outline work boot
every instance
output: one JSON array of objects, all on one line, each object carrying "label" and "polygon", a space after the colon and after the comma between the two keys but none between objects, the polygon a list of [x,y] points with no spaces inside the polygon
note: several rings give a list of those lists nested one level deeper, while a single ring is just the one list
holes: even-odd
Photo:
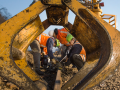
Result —
[{"label": "work boot", "polygon": [[79,70],[83,67],[84,63],[80,55],[78,54],[74,54],[73,57],[73,63],[77,68]]},{"label": "work boot", "polygon": [[44,75],[44,72],[40,71],[40,69],[35,69],[35,70],[38,75]]}]

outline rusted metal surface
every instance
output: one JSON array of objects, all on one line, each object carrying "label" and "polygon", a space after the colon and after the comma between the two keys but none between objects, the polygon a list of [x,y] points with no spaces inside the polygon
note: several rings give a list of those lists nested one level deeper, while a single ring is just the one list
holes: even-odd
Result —
[{"label": "rusted metal surface", "polygon": [[87,54],[87,59],[86,57],[87,61],[93,61],[99,58],[100,56],[100,51],[101,53],[100,49],[99,47],[99,49],[89,54]]},{"label": "rusted metal surface", "polygon": [[[96,35],[97,36],[100,43],[100,55],[99,60],[95,67],[82,79],[74,89],[76,90],[81,89],[85,89],[83,90],[89,89],[98,84],[103,80],[109,76],[111,74],[112,74],[119,64],[120,63],[119,58],[120,58],[119,53],[120,45],[119,40],[118,38],[120,37],[119,35],[120,33],[114,28],[107,23],[98,16],[76,1],[74,0],[70,1],[72,2],[66,3],[65,3],[81,20],[85,23],[85,27],[89,27]],[[75,35],[74,31],[71,33],[74,35]],[[77,35],[76,38],[78,38]],[[84,43],[85,42],[81,43],[84,44]],[[90,46],[92,44],[91,42]],[[75,29],[71,29],[73,30]],[[76,78],[78,78],[77,76]]]},{"label": "rusted metal surface", "polygon": [[100,48],[100,43],[98,38],[95,32],[93,32],[90,26],[86,25],[86,24],[83,20],[78,17],[76,17],[71,31],[70,33],[74,35],[74,36],[78,38],[76,39],[80,41],[79,42],[83,45],[85,49],[87,54],[91,53],[96,50]]},{"label": "rusted metal surface", "polygon": [[111,51],[112,49],[111,44],[111,40],[107,31],[101,24],[100,26],[100,22],[99,22],[92,16],[93,15],[86,10],[84,9],[79,9],[79,13],[82,18],[84,18],[85,22],[89,25],[96,34],[98,36],[101,46],[101,51],[99,61],[97,64],[98,65],[94,67],[93,70],[91,70],[88,74],[75,88],[76,89],[83,87],[91,78],[93,78],[94,75],[98,75],[96,74],[101,70],[99,69],[104,69],[108,64],[110,59],[109,59],[111,56],[112,51]]},{"label": "rusted metal surface", "polygon": [[[42,81],[38,75],[29,68],[24,58],[21,60],[17,60],[13,61],[12,54],[12,45],[22,51],[25,52],[28,47],[28,46],[38,35],[44,31],[44,27],[46,29],[51,25],[63,25],[84,47],[87,52],[87,61],[82,69],[80,69],[78,73],[62,87],[62,90],[64,90],[68,87],[76,83],[78,83],[74,90],[82,89],[85,90],[90,89],[94,86],[98,84],[105,79],[111,74],[115,72],[114,71],[118,66],[120,62],[119,57],[120,59],[120,41],[119,43],[120,36],[120,32],[119,32],[113,27],[103,20],[96,14],[89,10],[84,6],[76,0],[61,0],[48,0],[41,0],[48,5],[43,5],[40,0],[38,1],[12,18],[0,25],[0,75],[11,81],[20,87],[21,87],[25,90],[39,90],[38,88],[42,89],[46,89],[45,82],[42,82]],[[38,23],[35,24],[36,19],[39,14],[46,9],[47,9],[47,15],[48,19],[41,23],[40,19],[38,17]],[[74,23],[73,25],[68,22],[68,10],[70,9],[76,14],[76,18]],[[20,36],[16,36],[20,31]],[[37,80],[41,80],[40,81],[38,85]],[[49,3],[50,4],[52,5],[48,7]],[[34,84],[33,81],[37,81]],[[26,32],[29,31],[29,33]],[[63,3],[64,5],[61,4]],[[13,41],[14,38],[14,43]],[[39,86],[41,87],[36,87]]]},{"label": "rusted metal surface", "polygon": [[[103,27],[107,29],[107,33],[110,37],[108,38],[111,39],[111,45],[110,45],[112,49],[113,50],[109,53],[111,53],[111,57],[108,58],[109,62],[107,62],[106,66],[105,66],[92,78],[90,79],[92,80],[88,80],[90,81],[86,83],[87,87],[85,86],[83,87],[85,90],[90,88],[96,85],[100,82],[104,80],[110,75],[114,73],[115,69],[119,66],[120,60],[119,61],[120,55],[119,57],[120,53],[119,50],[120,52],[120,44],[119,40],[120,36],[120,32],[106,22],[100,18],[96,15],[95,15],[91,12],[95,17],[96,18],[97,18],[99,22],[103,25],[105,26]],[[106,49],[103,53],[102,51],[101,54],[108,53],[108,52]],[[102,64],[103,64],[103,62],[101,63],[101,61],[98,61]],[[106,38],[103,38],[104,41]],[[101,39],[103,35],[104,34],[102,34]],[[104,46],[102,48],[106,46],[104,44]],[[103,42],[106,43],[108,42]],[[96,27],[97,29],[97,26]]]},{"label": "rusted metal surface", "polygon": [[68,82],[67,80],[67,84],[66,82],[62,87],[61,90],[66,90],[69,86],[69,90],[70,89],[74,88],[71,86],[78,85],[76,84],[80,82],[78,81],[80,81],[93,69],[97,63],[99,59],[97,59],[93,61],[87,61],[84,66],[84,67],[80,69],[78,73],[76,73]]},{"label": "rusted metal surface", "polygon": [[52,6],[46,9],[47,16],[48,20],[51,24],[52,25],[63,25],[68,24],[68,14],[69,10],[68,7],[64,6],[66,5],[61,5],[57,6],[59,5],[55,6],[57,5],[52,5]]},{"label": "rusted metal surface", "polygon": [[68,29],[69,33],[72,29],[72,25],[73,26],[69,21],[68,24],[67,24],[63,27],[66,28],[67,31]]},{"label": "rusted metal surface", "polygon": [[46,29],[51,25],[49,21],[48,20],[47,18],[46,20],[42,22],[42,24],[44,28],[45,29]]},{"label": "rusted metal surface", "polygon": [[24,10],[15,16],[1,24],[0,27],[0,75],[4,77],[9,81],[13,82],[14,83],[18,86],[24,89],[25,90],[39,90],[39,89],[27,75],[25,75],[25,73],[21,70],[18,67],[14,62],[12,56],[12,43],[15,36],[21,29],[33,19],[37,17],[39,13],[40,13],[49,6],[45,6],[39,1],[37,2],[30,7]]}]

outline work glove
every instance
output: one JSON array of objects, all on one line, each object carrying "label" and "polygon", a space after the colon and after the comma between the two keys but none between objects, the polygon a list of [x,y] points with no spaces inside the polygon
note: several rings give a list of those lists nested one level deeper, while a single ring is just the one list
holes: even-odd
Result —
[{"label": "work glove", "polygon": [[53,64],[56,64],[60,62],[56,59],[58,58],[54,58],[51,60]]},{"label": "work glove", "polygon": [[70,51],[72,46],[69,46],[66,51],[66,55],[68,55]]},{"label": "work glove", "polygon": [[69,54],[69,50],[67,50],[65,54],[68,55]]}]

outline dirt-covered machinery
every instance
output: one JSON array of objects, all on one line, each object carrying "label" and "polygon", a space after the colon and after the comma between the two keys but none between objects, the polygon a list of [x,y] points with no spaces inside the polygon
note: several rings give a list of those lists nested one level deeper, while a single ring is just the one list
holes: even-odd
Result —
[{"label": "dirt-covered machinery", "polygon": [[[110,75],[114,73],[115,69],[119,66],[120,60],[120,41],[119,43],[120,36],[120,32],[111,25],[102,19],[101,13],[102,11],[100,8],[99,4],[101,0],[90,0],[92,1],[86,0],[79,0],[81,1],[73,0],[34,0],[32,4],[27,8],[8,20],[1,24],[0,27],[0,75],[4,77],[8,80],[14,83],[25,90],[32,90],[47,89],[47,83],[30,68],[26,61],[25,54],[27,49],[29,45],[34,39],[51,25],[60,25],[66,28],[84,47],[87,53],[87,61],[83,67],[83,68],[79,70],[77,74],[67,82],[60,88],[58,88],[64,90],[66,89],[74,84],[77,84],[75,85],[74,90],[82,89],[87,90],[85,89],[89,89],[98,84],[108,77]],[[73,25],[69,22],[68,21],[68,16],[69,8],[76,15],[75,20]],[[47,19],[45,21],[41,22],[39,15],[43,10],[46,10],[47,15]],[[13,48],[14,48],[20,53],[12,53]],[[16,58],[21,55],[24,57],[20,58]],[[88,2],[84,1],[89,1],[89,4]],[[111,15],[109,19],[112,17]]]}]

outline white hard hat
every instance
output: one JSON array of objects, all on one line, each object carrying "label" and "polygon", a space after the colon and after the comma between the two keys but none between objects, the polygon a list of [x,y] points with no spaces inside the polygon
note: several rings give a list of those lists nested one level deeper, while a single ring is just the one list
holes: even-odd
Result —
[{"label": "white hard hat", "polygon": [[53,37],[54,30],[52,30],[48,32],[48,35],[52,37]]}]

